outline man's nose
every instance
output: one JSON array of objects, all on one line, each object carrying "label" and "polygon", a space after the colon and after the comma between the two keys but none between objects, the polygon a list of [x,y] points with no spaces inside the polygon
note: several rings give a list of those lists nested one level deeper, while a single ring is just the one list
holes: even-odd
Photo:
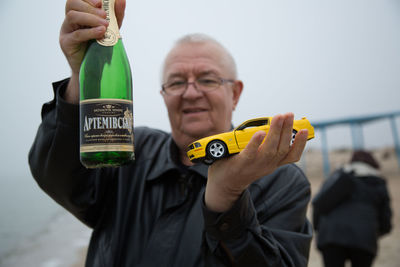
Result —
[{"label": "man's nose", "polygon": [[198,91],[198,87],[196,83],[197,82],[188,82],[187,85],[187,87],[183,95],[183,97],[189,98],[192,97],[198,97],[202,96],[203,93],[199,90]]}]

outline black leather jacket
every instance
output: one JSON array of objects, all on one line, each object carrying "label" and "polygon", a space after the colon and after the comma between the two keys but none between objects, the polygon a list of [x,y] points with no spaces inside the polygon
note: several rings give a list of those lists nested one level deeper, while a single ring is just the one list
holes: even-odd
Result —
[{"label": "black leather jacket", "polygon": [[29,161],[32,173],[41,188],[55,200],[87,225],[93,228],[86,262],[86,266],[120,267],[125,266],[278,266],[293,266],[298,267],[307,265],[312,229],[306,217],[306,211],[310,196],[310,185],[302,171],[293,164],[279,168],[276,172],[259,180],[250,186],[230,210],[224,213],[215,213],[206,209],[203,202],[208,166],[200,164],[188,168],[177,162],[178,150],[169,133],[142,127],[135,129],[135,163],[120,168],[86,169],[79,163],[79,153],[78,106],[65,103],[60,96],[60,90],[65,90],[66,80],[54,84],[56,98],[42,107],[42,122],[29,155]]},{"label": "black leather jacket", "polygon": [[[313,200],[313,212],[314,228],[318,231],[317,240],[317,246],[321,250],[330,245],[361,249],[367,251],[375,256],[378,248],[378,238],[391,231],[391,223],[392,213],[390,205],[390,197],[385,180],[372,168],[364,163],[354,162],[334,172],[330,178],[323,184],[320,190]],[[325,210],[327,204],[323,197],[329,195],[329,202],[335,201],[334,205]],[[341,192],[347,192],[345,195]]]}]

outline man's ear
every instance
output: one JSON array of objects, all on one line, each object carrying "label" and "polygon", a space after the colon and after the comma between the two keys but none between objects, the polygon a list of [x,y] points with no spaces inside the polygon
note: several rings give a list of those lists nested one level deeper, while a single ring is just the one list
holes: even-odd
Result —
[{"label": "man's ear", "polygon": [[233,87],[233,109],[234,111],[239,101],[244,86],[242,81],[240,80],[235,80]]}]

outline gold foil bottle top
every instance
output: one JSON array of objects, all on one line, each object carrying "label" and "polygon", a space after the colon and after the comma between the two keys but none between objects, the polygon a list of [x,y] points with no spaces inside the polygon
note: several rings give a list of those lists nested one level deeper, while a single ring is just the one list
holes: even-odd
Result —
[{"label": "gold foil bottle top", "polygon": [[106,20],[107,19],[109,23],[104,38],[96,41],[101,45],[106,46],[114,46],[118,41],[120,37],[120,36],[117,19],[116,20],[115,10],[114,5],[115,7],[115,0],[102,0],[102,7],[105,11],[107,14]]}]

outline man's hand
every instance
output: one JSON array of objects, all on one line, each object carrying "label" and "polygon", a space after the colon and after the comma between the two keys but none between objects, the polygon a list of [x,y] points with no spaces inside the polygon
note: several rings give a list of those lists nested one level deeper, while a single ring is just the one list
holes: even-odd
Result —
[{"label": "man's hand", "polygon": [[[75,103],[79,103],[79,71],[86,49],[88,41],[94,39],[101,39],[105,34],[108,23],[106,19],[106,13],[102,8],[102,0],[67,0],[65,11],[66,16],[62,25],[59,39],[61,48],[71,68],[72,73],[70,82],[66,91],[64,97],[68,102]],[[121,27],[124,16],[126,1],[124,0],[116,0],[115,5],[115,10],[119,27]]]},{"label": "man's hand", "polygon": [[211,210],[218,212],[223,212],[228,210],[250,184],[262,177],[271,173],[279,167],[285,164],[296,162],[300,159],[306,143],[308,134],[308,130],[302,130],[297,133],[294,143],[290,146],[292,134],[294,116],[291,112],[283,115],[277,115],[273,117],[267,137],[265,139],[265,132],[261,131],[254,134],[252,138],[244,150],[235,156],[217,161],[209,167],[208,174],[208,180],[205,195],[205,205]]}]

